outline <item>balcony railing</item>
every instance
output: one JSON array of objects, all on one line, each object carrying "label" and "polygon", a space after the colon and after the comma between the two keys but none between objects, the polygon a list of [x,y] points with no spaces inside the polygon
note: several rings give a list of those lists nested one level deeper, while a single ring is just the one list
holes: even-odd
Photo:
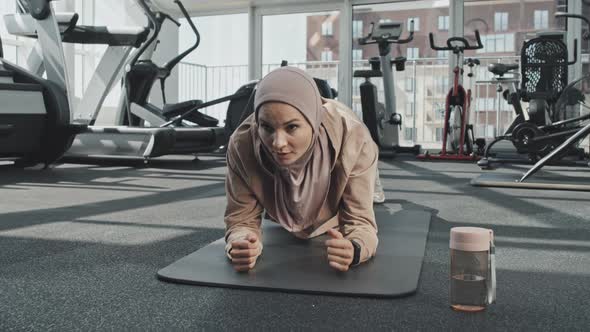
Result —
[{"label": "balcony railing", "polygon": [[[435,58],[408,59],[405,71],[393,73],[396,92],[396,109],[404,118],[400,135],[400,144],[407,145],[418,143],[427,148],[436,148],[440,145],[446,96],[450,87],[448,60]],[[464,84],[474,87],[470,122],[473,124],[476,137],[491,138],[504,131],[513,119],[514,114],[503,99],[499,101],[495,84],[482,82],[491,81],[492,76],[487,70],[487,64],[494,62],[517,62],[517,57],[492,58],[480,57],[481,65],[474,70],[474,78],[467,78],[468,68],[465,66]],[[179,100],[200,99],[207,101],[231,94],[248,81],[248,66],[205,66],[182,62],[179,67],[180,78],[179,87]],[[334,89],[338,89],[338,62],[306,62],[289,64],[304,69],[313,76],[326,79]],[[355,78],[353,84],[352,110],[361,118],[362,114],[360,102],[359,87],[365,79]],[[203,110],[208,114],[217,118],[223,123],[228,102]],[[377,88],[379,101],[385,100],[382,79],[371,79]],[[354,61],[352,70],[368,69],[367,61]],[[263,75],[280,66],[280,64],[264,64]]]}]

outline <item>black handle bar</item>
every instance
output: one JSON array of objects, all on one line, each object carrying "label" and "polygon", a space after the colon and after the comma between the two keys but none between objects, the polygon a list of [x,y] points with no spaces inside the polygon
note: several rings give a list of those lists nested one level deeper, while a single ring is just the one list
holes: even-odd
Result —
[{"label": "black handle bar", "polygon": [[[586,17],[581,15],[573,14],[562,12],[557,12],[554,14],[556,18],[565,18],[567,24],[567,19],[570,18],[579,19],[586,23],[586,24],[590,29],[590,21]],[[590,39],[590,31],[586,31],[584,35],[583,34],[583,39],[588,40]],[[589,2],[584,2],[588,5],[590,5],[590,1],[590,0],[585,0]]]},{"label": "black handle bar", "polygon": [[[434,33],[429,33],[430,46],[434,50],[446,51],[461,52],[461,53],[465,50],[473,50],[485,48],[484,47],[481,40],[481,38],[478,30],[475,30],[475,36],[477,44],[472,46],[467,39],[463,37],[451,37],[446,41],[447,46],[439,46],[435,45],[434,37]],[[453,46],[451,42],[459,42],[463,45],[457,45]]]},{"label": "black handle bar", "polygon": [[186,9],[180,0],[173,0],[178,6],[182,13],[185,19],[186,19],[192,30],[196,36],[196,40],[194,44],[189,48],[179,55],[168,62],[164,66],[169,72],[185,57],[197,48],[200,44],[200,34]]}]

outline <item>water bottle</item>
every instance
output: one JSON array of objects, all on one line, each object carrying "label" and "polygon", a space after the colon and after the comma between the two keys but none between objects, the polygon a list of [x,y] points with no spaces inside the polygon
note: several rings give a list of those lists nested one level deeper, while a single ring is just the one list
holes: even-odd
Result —
[{"label": "water bottle", "polygon": [[458,311],[475,312],[483,310],[490,304],[495,302],[496,283],[495,270],[495,252],[493,231],[488,229],[472,227],[453,227],[450,234],[450,304],[453,309]]}]

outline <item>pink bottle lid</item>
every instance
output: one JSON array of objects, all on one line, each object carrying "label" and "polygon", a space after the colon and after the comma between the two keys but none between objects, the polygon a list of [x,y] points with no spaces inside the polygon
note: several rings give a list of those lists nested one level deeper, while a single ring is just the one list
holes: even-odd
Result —
[{"label": "pink bottle lid", "polygon": [[465,251],[487,251],[490,249],[490,245],[493,235],[492,230],[483,228],[473,227],[452,227],[450,234],[450,248],[453,249]]}]

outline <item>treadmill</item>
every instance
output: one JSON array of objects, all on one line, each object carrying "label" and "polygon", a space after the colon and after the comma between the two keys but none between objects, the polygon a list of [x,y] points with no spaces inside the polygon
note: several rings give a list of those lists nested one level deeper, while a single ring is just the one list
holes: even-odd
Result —
[{"label": "treadmill", "polygon": [[79,123],[88,125],[86,130],[75,137],[71,147],[64,156],[77,160],[87,158],[143,158],[144,160],[170,154],[190,154],[216,151],[225,141],[224,127],[173,127],[169,125],[160,127],[146,127],[121,125],[105,126],[94,126],[95,122],[103,102],[127,61],[113,62],[112,52],[135,48],[131,58],[142,51],[142,47],[149,42],[148,37],[156,32],[149,28],[133,28],[115,29],[106,27],[78,25],[76,13],[55,13],[50,3],[55,0],[19,0],[20,13],[5,16],[9,32],[28,37],[38,38],[40,52],[37,52],[48,80],[56,83],[68,92],[70,102],[73,90],[68,87],[67,68],[62,46],[61,42],[108,45],[107,51],[89,84],[90,88],[100,85],[98,89],[88,97],[92,102],[86,102],[86,93],[79,107],[91,107],[85,114],[90,114],[90,118],[74,120]]}]

